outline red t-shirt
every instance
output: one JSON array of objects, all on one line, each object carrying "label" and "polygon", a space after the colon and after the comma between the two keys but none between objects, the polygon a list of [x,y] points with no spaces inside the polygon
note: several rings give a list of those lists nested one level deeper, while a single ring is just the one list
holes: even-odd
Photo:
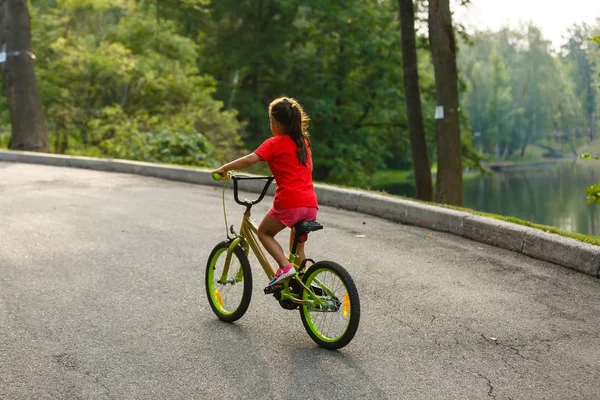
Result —
[{"label": "red t-shirt", "polygon": [[297,146],[290,136],[282,134],[270,138],[264,141],[254,152],[265,161],[266,161],[276,181],[277,185],[273,206],[277,208],[314,207],[318,207],[316,196],[312,180],[312,155],[309,147],[306,167],[298,161],[296,153]]}]

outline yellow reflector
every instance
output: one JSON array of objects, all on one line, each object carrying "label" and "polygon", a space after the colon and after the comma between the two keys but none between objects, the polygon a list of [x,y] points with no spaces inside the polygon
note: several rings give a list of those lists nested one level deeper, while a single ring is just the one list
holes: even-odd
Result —
[{"label": "yellow reflector", "polygon": [[343,302],[343,313],[344,317],[347,317],[348,315],[350,305],[349,298],[348,294],[347,293],[344,295]]},{"label": "yellow reflector", "polygon": [[221,307],[224,307],[224,303],[221,295],[218,289],[215,289],[215,295]]}]

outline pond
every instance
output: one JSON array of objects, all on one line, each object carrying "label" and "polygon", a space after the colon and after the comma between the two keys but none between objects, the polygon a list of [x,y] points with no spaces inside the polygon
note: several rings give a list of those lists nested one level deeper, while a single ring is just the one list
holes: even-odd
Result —
[{"label": "pond", "polygon": [[[523,167],[506,170],[483,176],[472,177],[464,181],[464,206],[471,209],[507,216],[511,216],[536,223],[555,227],[563,230],[593,235],[600,235],[600,213],[597,205],[587,203],[586,190],[587,186],[600,182],[600,163],[589,160],[580,160],[576,161],[560,161],[553,164],[533,167]],[[409,185],[397,185],[381,188],[392,194],[414,197],[414,188]]]}]

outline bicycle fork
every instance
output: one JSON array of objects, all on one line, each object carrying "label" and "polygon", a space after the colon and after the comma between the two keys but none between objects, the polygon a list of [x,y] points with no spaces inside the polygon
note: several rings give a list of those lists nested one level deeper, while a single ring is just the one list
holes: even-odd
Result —
[{"label": "bicycle fork", "polygon": [[221,277],[218,283],[225,284],[229,283],[233,284],[237,282],[241,282],[243,278],[243,271],[241,267],[236,274],[235,278],[231,279],[227,279],[230,266],[233,250],[241,243],[246,243],[246,245],[241,246],[247,257],[248,253],[248,248],[247,243],[243,241],[243,238],[238,236],[230,242],[227,252],[223,272]]}]

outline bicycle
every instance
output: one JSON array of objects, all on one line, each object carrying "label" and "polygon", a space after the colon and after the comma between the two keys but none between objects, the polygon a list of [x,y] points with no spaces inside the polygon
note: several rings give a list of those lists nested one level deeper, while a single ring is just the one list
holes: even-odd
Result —
[{"label": "bicycle", "polygon": [[[248,257],[251,249],[262,266],[269,282],[275,275],[275,271],[269,262],[257,236],[257,226],[251,217],[251,207],[263,200],[274,177],[249,177],[227,174],[223,190],[223,206],[227,239],[216,245],[210,254],[206,268],[205,281],[207,297],[213,311],[221,321],[233,322],[241,318],[249,308],[252,292],[252,273]],[[299,309],[303,325],[310,337],[321,347],[332,350],[339,349],[347,345],[353,338],[358,328],[360,316],[360,305],[358,292],[355,284],[349,273],[343,267],[333,261],[320,261],[315,263],[312,259],[306,259],[299,265],[295,265],[299,256],[296,252],[298,243],[306,241],[310,232],[320,230],[324,227],[316,221],[301,221],[293,226],[294,236],[290,251],[289,260],[296,270],[295,276],[288,280],[263,288],[264,294],[272,294],[283,309],[290,310]],[[227,232],[227,214],[225,208],[225,190],[229,177],[233,180],[235,202],[246,207],[238,235],[232,224]],[[240,200],[238,194],[238,182],[243,180],[263,180],[265,184],[258,198],[254,200]],[[221,180],[221,175],[215,174],[212,179]],[[309,262],[311,267],[304,270]]]}]

